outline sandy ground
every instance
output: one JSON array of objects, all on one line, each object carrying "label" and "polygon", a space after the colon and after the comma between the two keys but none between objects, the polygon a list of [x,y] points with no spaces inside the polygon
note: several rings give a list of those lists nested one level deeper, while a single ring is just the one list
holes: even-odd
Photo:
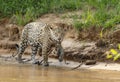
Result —
[{"label": "sandy ground", "polygon": [[[120,64],[114,63],[110,63],[106,65],[106,63],[98,62],[94,65],[84,65],[86,64],[81,65],[79,68],[76,69],[85,69],[96,70],[100,69],[99,70],[101,69],[102,70],[107,70],[116,71],[120,71]],[[80,65],[80,63],[71,61],[67,61],[67,63],[70,63],[66,65],[64,62],[58,62],[58,60],[53,59],[49,59],[50,62],[52,62],[50,65],[61,67],[67,67],[71,69],[75,68],[76,66]]]},{"label": "sandy ground", "polygon": [[[64,60],[63,62],[59,62],[57,59],[49,58],[49,65],[52,66],[59,67],[63,67],[73,70],[73,69],[75,70],[87,69],[92,70],[105,70],[116,71],[120,71],[120,64],[114,63],[109,63],[109,64],[101,62],[97,62],[96,64],[92,65],[85,65],[84,63],[79,67],[76,69],[74,69],[74,68],[81,64],[81,63],[76,62],[72,61],[67,61],[65,62],[69,64],[65,64]],[[3,64],[20,64],[17,62],[18,61],[13,58],[7,58],[9,59],[4,58],[0,58],[0,65]],[[25,63],[22,65],[28,64],[32,64],[32,62],[30,61]],[[30,59],[30,56],[23,56],[23,58]],[[4,53],[4,57],[8,57],[11,55],[5,55]],[[42,58],[39,59],[42,60]]]}]

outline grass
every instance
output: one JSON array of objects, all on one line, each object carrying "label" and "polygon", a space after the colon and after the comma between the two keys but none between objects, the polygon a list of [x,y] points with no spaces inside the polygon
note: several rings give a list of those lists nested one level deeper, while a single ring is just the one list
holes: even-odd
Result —
[{"label": "grass", "polygon": [[[84,10],[83,8],[82,20],[81,23],[83,24],[79,24],[81,26],[78,26],[78,23],[77,24],[76,30],[77,29],[79,28],[77,27],[82,28],[88,28],[93,26],[105,28],[116,28],[114,27],[118,24],[120,24],[120,0],[93,0],[95,1],[91,0],[86,0],[87,6]],[[76,20],[75,22],[74,24],[76,24]],[[75,19],[77,20],[79,19]]]},{"label": "grass", "polygon": [[69,0],[38,0],[40,1],[32,0],[13,0],[15,1],[11,0],[0,0],[0,11],[2,15],[6,16],[10,16],[16,13],[16,12],[20,12],[23,16],[27,11],[27,9],[31,8],[29,9],[33,8],[33,11],[31,11],[36,13],[34,14],[38,16],[45,13],[55,12],[53,13],[58,12],[58,13],[63,12],[69,10],[75,10],[80,8],[81,7],[80,2],[81,4],[80,0],[74,0],[76,1],[72,0],[67,1]]},{"label": "grass", "polygon": [[[47,13],[61,13],[69,11],[73,11],[82,10],[83,14],[80,16],[75,15],[69,16],[74,19],[74,22],[73,22],[76,29],[81,29],[88,28],[92,26],[107,28],[113,28],[118,24],[120,23],[120,0],[38,0],[40,1],[32,0],[0,0],[0,18],[8,17],[10,18],[14,16],[15,16],[16,20],[16,23],[19,25],[24,25],[30,21],[32,21],[44,14]],[[80,20],[80,21],[77,20],[81,19]]]}]

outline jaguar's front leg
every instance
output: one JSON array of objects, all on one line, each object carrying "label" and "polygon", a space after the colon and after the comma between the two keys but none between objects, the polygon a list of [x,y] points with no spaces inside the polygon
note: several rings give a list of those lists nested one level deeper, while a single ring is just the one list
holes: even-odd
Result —
[{"label": "jaguar's front leg", "polygon": [[59,61],[60,62],[62,62],[64,57],[64,50],[61,44],[57,44],[56,49]]},{"label": "jaguar's front leg", "polygon": [[48,50],[46,45],[45,44],[42,48],[42,52],[43,60],[43,66],[49,66],[48,60],[48,56],[47,51]]},{"label": "jaguar's front leg", "polygon": [[20,53],[18,53],[18,58],[17,59],[19,63],[23,63],[22,58],[22,54]]}]

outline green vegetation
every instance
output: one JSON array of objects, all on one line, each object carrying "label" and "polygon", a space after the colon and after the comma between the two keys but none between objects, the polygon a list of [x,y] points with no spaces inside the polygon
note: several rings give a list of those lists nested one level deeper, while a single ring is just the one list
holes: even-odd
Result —
[{"label": "green vegetation", "polygon": [[[96,26],[96,27],[103,27],[103,28],[114,28],[118,24],[120,23],[120,0],[88,0],[86,2],[87,5],[86,5],[85,9],[83,9],[83,12],[80,20],[81,20],[81,23],[79,23],[80,26],[78,26],[78,23],[76,23],[76,21],[75,21],[75,24],[77,24],[77,28],[76,25],[75,26],[76,28],[78,29],[78,27],[80,28],[88,28],[88,27]],[[76,20],[78,20],[77,18]],[[81,23],[82,23],[82,24]],[[81,26],[82,25],[82,26]]]},{"label": "green vegetation", "polygon": [[[120,0],[0,0],[0,18],[7,17],[11,17],[15,15],[17,24],[22,25],[23,25],[30,21],[35,19],[43,14],[48,13],[61,13],[69,11],[82,10],[82,14],[81,17],[74,15],[76,16],[72,16],[74,20],[74,25],[77,29],[86,28],[93,26],[100,27],[108,28],[112,28],[115,27],[116,24],[120,23]],[[77,20],[80,19],[80,21]]]}]

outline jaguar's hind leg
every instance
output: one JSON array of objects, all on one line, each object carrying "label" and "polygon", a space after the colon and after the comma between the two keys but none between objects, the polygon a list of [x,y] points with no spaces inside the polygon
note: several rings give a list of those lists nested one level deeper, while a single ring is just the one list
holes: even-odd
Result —
[{"label": "jaguar's hind leg", "polygon": [[22,59],[22,55],[24,52],[27,46],[27,43],[25,43],[21,42],[19,47],[18,56],[18,61],[19,63],[23,63]]},{"label": "jaguar's hind leg", "polygon": [[38,48],[38,54],[41,58],[42,54],[42,47],[40,45]]}]

